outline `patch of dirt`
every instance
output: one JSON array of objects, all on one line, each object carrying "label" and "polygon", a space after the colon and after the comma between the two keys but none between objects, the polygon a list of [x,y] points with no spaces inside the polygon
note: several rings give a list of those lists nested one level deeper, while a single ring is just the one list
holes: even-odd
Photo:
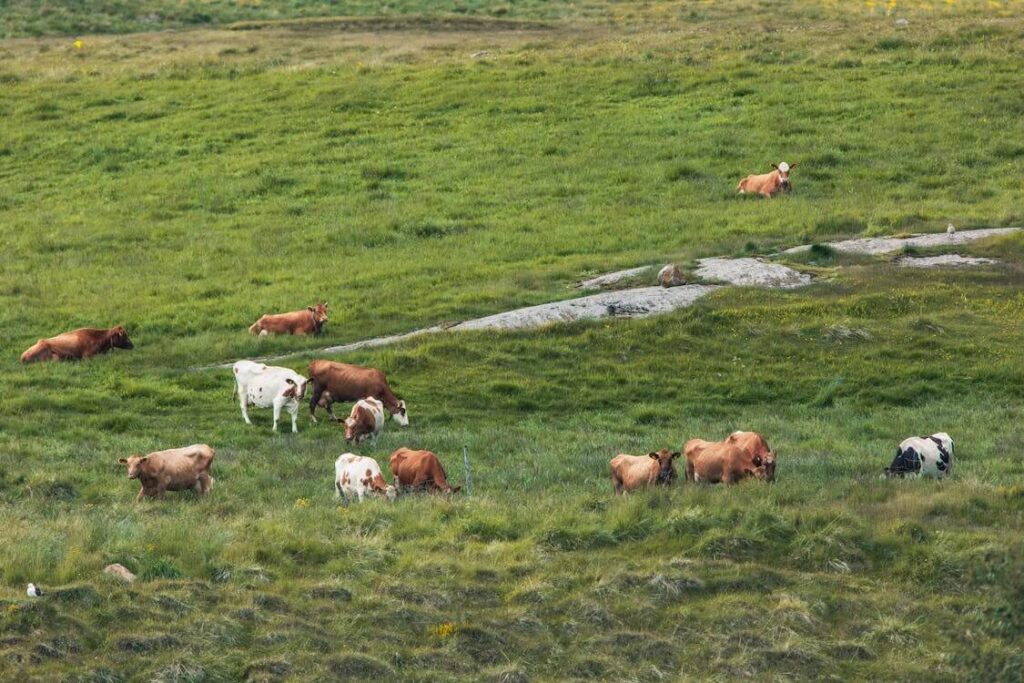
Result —
[{"label": "patch of dirt", "polygon": [[706,258],[698,261],[697,276],[705,280],[718,281],[740,286],[756,286],[774,288],[792,288],[810,284],[811,276],[780,264],[771,263],[755,258],[728,259],[724,258]]},{"label": "patch of dirt", "polygon": [[992,259],[977,257],[967,257],[956,254],[941,255],[926,257],[906,257],[898,259],[896,263],[902,267],[924,268],[945,267],[967,267],[994,264],[999,262]]},{"label": "patch of dirt", "polygon": [[[829,243],[825,244],[837,252],[875,255],[895,252],[907,247],[924,248],[959,245],[986,238],[1016,233],[1022,228],[1011,227],[960,231],[953,233],[937,233],[918,235],[906,238],[881,237],[873,238],[861,238]],[[801,253],[810,250],[813,245],[803,245],[785,250],[783,254]]]}]

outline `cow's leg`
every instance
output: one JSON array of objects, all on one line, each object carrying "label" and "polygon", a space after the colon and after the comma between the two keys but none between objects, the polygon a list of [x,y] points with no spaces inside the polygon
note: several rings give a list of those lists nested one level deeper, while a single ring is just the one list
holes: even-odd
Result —
[{"label": "cow's leg", "polygon": [[299,408],[297,400],[293,400],[289,403],[288,410],[291,416],[292,428],[292,432],[297,434],[297,422],[298,408]]},{"label": "cow's leg", "polygon": [[273,404],[273,426],[272,431],[277,432],[278,423],[280,418],[280,414],[283,406],[283,402],[282,402],[279,397],[274,399]]},{"label": "cow's leg", "polygon": [[613,488],[616,495],[621,495],[623,491],[622,486],[622,482],[614,475],[612,475]]},{"label": "cow's leg", "polygon": [[326,387],[321,386],[314,378],[309,406],[310,410],[310,417],[313,423],[317,422],[315,411]]},{"label": "cow's leg", "polygon": [[208,495],[212,485],[212,478],[208,472],[201,472],[198,476],[198,480],[197,482],[199,487],[198,492],[199,494],[204,496]]},{"label": "cow's leg", "polygon": [[141,488],[135,500],[136,504],[137,503],[141,502],[145,495],[145,487]]},{"label": "cow's leg", "polygon": [[243,388],[239,388],[238,392],[241,410],[242,415],[246,424],[250,425],[252,424],[247,411],[248,401],[247,394],[247,390],[243,390]]}]

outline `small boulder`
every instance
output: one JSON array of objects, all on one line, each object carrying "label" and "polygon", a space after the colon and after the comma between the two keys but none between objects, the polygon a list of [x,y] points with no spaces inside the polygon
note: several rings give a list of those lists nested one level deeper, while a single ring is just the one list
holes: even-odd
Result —
[{"label": "small boulder", "polygon": [[115,577],[129,584],[133,583],[137,576],[119,563],[115,563],[109,565],[104,568],[104,573]]},{"label": "small boulder", "polygon": [[668,264],[661,269],[658,274],[657,280],[660,285],[664,287],[673,287],[682,285],[686,283],[683,273],[676,264]]},{"label": "small boulder", "polygon": [[909,20],[905,18],[898,18],[895,22],[895,26],[899,28],[905,28],[909,26]]}]

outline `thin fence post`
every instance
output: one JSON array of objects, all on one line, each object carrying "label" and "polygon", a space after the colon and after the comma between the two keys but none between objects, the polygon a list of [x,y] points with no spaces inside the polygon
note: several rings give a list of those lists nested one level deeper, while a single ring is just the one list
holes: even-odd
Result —
[{"label": "thin fence post", "polygon": [[468,454],[468,447],[464,446],[463,450],[464,462],[464,486],[466,490],[466,496],[471,495],[471,489],[472,485],[470,468]]}]

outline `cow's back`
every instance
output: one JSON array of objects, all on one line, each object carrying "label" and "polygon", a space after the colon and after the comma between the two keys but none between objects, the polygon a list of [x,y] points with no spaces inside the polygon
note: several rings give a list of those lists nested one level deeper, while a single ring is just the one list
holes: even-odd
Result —
[{"label": "cow's back", "polygon": [[728,442],[736,446],[742,451],[752,457],[755,456],[766,457],[770,452],[770,448],[766,440],[762,435],[756,432],[738,431],[731,434],[727,439]]},{"label": "cow's back", "polygon": [[309,365],[309,374],[311,379],[328,391],[335,400],[343,401],[356,400],[371,396],[379,399],[386,382],[384,374],[380,370],[320,359],[311,361]]}]

